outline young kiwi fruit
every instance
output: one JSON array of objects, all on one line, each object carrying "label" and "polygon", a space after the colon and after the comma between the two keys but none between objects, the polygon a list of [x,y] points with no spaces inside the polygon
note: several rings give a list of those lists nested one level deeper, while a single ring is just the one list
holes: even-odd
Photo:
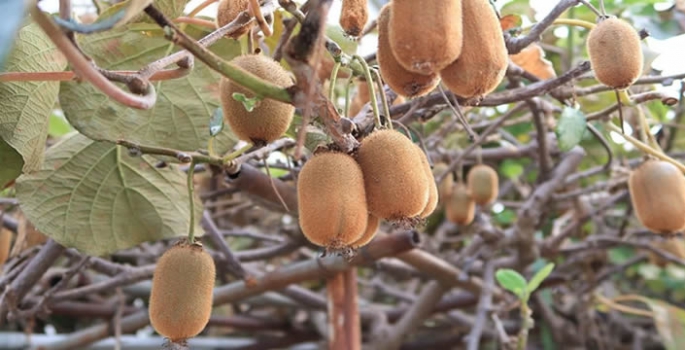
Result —
[{"label": "young kiwi fruit", "polygon": [[[253,92],[223,77],[220,84],[220,95],[224,116],[232,131],[242,140],[259,144],[270,143],[283,135],[291,123],[295,109],[292,105],[278,101],[266,98],[258,102],[251,112],[247,111],[242,102],[233,99],[233,93],[241,93],[250,98],[256,96]],[[233,59],[231,63],[258,77],[278,86],[285,87],[292,85],[292,81],[287,71],[271,58],[263,55],[242,55]]]},{"label": "young kiwi fruit", "polygon": [[[654,246],[659,249],[671,254],[681,259],[685,259],[685,241],[681,238],[676,237],[673,237],[662,240],[657,240],[657,242],[654,242]],[[648,255],[650,263],[658,266],[663,268],[670,262],[650,251]]]},{"label": "young kiwi fruit", "polygon": [[390,47],[396,59],[406,70],[420,74],[429,75],[438,72],[457,59],[462,52],[462,0],[431,0],[427,1],[405,0],[393,0],[390,4],[392,11],[388,25]]},{"label": "young kiwi fruit", "polygon": [[645,228],[657,233],[668,234],[677,232],[685,227],[685,178],[679,169],[670,163],[664,161],[650,159],[643,163],[630,174],[628,182],[631,200],[636,216]]},{"label": "young kiwi fruit", "polygon": [[356,37],[361,34],[368,19],[368,5],[367,0],[342,0],[342,7],[339,22],[346,34],[352,36]]},{"label": "young kiwi fruit", "polygon": [[299,221],[304,236],[312,243],[327,249],[338,250],[348,247],[362,236],[367,226],[368,215],[363,175],[359,166],[352,157],[344,153],[328,152],[315,155],[305,163],[300,172],[297,182]]},{"label": "young kiwi fruit", "polygon": [[429,197],[429,182],[425,172],[420,163],[415,146],[407,137],[396,131],[384,129],[373,132],[362,140],[357,154],[357,158],[363,173],[369,212],[380,218],[392,221],[401,221],[416,217],[422,213],[426,207]]},{"label": "young kiwi fruit", "polygon": [[477,204],[482,205],[486,205],[492,203],[497,198],[499,191],[499,184],[497,172],[489,166],[484,164],[478,164],[471,168],[467,176],[467,184],[472,197]]},{"label": "young kiwi fruit", "polygon": [[429,194],[427,203],[424,209],[419,215],[420,218],[425,218],[432,214],[436,208],[438,203],[439,197],[438,189],[434,179],[430,164],[426,155],[420,147],[416,145],[414,145],[420,161],[420,164],[424,171],[428,184],[428,188]]},{"label": "young kiwi fruit", "polygon": [[[248,10],[249,4],[249,0],[220,0],[219,2],[216,19],[216,23],[218,27],[223,27],[236,19],[240,13]],[[254,21],[252,23],[244,26],[227,36],[236,39],[249,32],[254,25]]]},{"label": "young kiwi fruit", "polygon": [[463,17],[462,21],[464,42],[462,52],[458,59],[453,62],[440,72],[440,77],[449,90],[460,97],[468,99],[475,98],[480,99],[498,86],[504,77],[508,64],[508,54],[499,20],[488,0],[462,0]]},{"label": "young kiwi fruit", "polygon": [[154,272],[149,303],[149,315],[152,326],[158,333],[163,335],[173,342],[177,342],[197,335],[204,329],[209,320],[212,308],[213,289],[215,282],[215,265],[211,255],[207,253],[201,245],[191,244],[185,239],[177,243],[164,253],[158,261]]},{"label": "young kiwi fruit", "polygon": [[600,21],[590,32],[587,41],[587,48],[593,70],[598,81],[615,89],[625,89],[634,83],[642,73],[643,67],[643,56],[640,38],[636,30],[626,22],[617,18],[608,18]]},{"label": "young kiwi fruit", "polygon": [[446,209],[445,213],[448,220],[459,225],[468,225],[474,220],[475,214],[475,203],[469,192],[467,186],[461,182],[454,183],[454,185],[450,196],[446,204]]},{"label": "young kiwi fruit", "polygon": [[[448,199],[451,194],[453,185],[453,179],[452,174],[448,174],[437,186],[438,190],[438,198],[439,196],[438,204],[442,205],[446,203]],[[448,165],[444,163],[436,163],[432,171],[433,176],[436,177],[442,175],[448,169]]]},{"label": "young kiwi fruit", "polygon": [[9,256],[12,236],[12,232],[9,230],[1,227],[0,232],[0,269],[7,260]]},{"label": "young kiwi fruit", "polygon": [[369,213],[367,222],[367,226],[364,232],[360,238],[351,244],[351,248],[358,249],[366,245],[371,242],[371,241],[375,236],[378,229],[380,225],[380,218],[376,217]]},{"label": "young kiwi fruit", "polygon": [[381,10],[378,16],[377,22],[378,30],[378,37],[377,60],[380,67],[380,74],[387,85],[400,96],[409,97],[417,97],[425,95],[431,91],[438,85],[440,80],[437,73],[426,75],[416,73],[406,70],[398,61],[395,57],[391,49],[389,39],[389,32],[388,28],[392,10],[391,4],[386,4]]}]

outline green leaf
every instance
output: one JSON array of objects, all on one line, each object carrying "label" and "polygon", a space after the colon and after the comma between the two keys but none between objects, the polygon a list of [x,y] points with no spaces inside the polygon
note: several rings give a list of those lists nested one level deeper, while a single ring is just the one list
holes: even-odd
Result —
[{"label": "green leaf", "polygon": [[[189,223],[189,205],[185,174],[173,165],[163,168],[157,168],[152,157],[132,157],[126,149],[108,142],[93,141],[78,133],[74,133],[47,150],[44,166],[41,171],[28,175],[22,175],[16,182],[16,194],[26,215],[39,231],[68,247],[73,247],[89,255],[103,255],[132,247],[143,242],[178,236],[186,234]],[[201,206],[198,197],[195,197],[196,217],[200,217]],[[198,225],[195,229],[199,236],[201,229]]]},{"label": "green leaf", "polygon": [[0,139],[0,190],[4,188],[9,182],[17,178],[21,173],[24,163],[20,154],[13,148],[7,144],[4,140]]},{"label": "green leaf", "polygon": [[537,272],[530,280],[527,285],[527,292],[529,295],[537,289],[544,280],[546,278],[550,275],[556,265],[553,263],[549,263]]},{"label": "green leaf", "polygon": [[499,168],[499,172],[509,179],[515,179],[522,175],[524,171],[524,167],[518,162],[514,160],[508,159],[500,164]]},{"label": "green leaf", "polygon": [[261,98],[257,97],[250,98],[241,93],[236,92],[232,94],[232,97],[237,101],[242,102],[242,103],[244,107],[248,112],[252,112],[259,101],[261,101]]},{"label": "green leaf", "polygon": [[214,137],[215,136],[219,134],[224,128],[224,121],[222,108],[217,108],[212,115],[210,119],[209,128],[210,136]]},{"label": "green leaf", "polygon": [[[59,82],[35,81],[0,82],[0,138],[20,154],[24,163],[22,171],[26,173],[39,169],[43,159],[48,129],[48,118],[54,106],[59,90]],[[6,72],[64,71],[67,63],[65,59],[54,46],[50,40],[35,23],[26,22],[19,32],[12,52],[8,58],[5,67]]]},{"label": "green leaf", "polygon": [[504,288],[508,290],[516,295],[522,300],[526,299],[526,288],[527,284],[524,278],[521,274],[514,270],[510,269],[499,269],[496,273],[495,277],[500,285]]},{"label": "green leaf", "polygon": [[[143,145],[171,148],[183,151],[193,151],[206,148],[210,137],[209,126],[210,118],[219,106],[219,86],[220,76],[195,59],[195,66],[190,74],[181,78],[154,83],[158,95],[156,105],[151,110],[140,110],[126,107],[113,101],[89,84],[81,84],[74,82],[63,82],[59,97],[59,101],[69,122],[81,133],[95,140],[108,141],[123,139]],[[173,46],[164,37],[150,36],[143,32],[122,28],[117,30],[80,37],[81,46],[102,68],[120,70],[136,70],[168,54]],[[230,133],[227,127],[216,136],[215,149],[217,153],[227,152],[236,142],[235,136]],[[230,59],[225,52],[232,51],[235,55],[239,54],[239,42],[223,38],[211,47],[224,53],[223,58]],[[201,35],[198,31],[188,31],[194,36]]]},{"label": "green leaf", "polygon": [[557,126],[556,131],[559,149],[564,152],[569,150],[578,145],[581,140],[586,129],[586,118],[583,112],[576,108],[570,107],[565,107],[562,113]]},{"label": "green leaf", "polygon": [[654,313],[654,322],[664,345],[667,350],[676,350],[685,349],[685,310],[662,301],[645,298],[640,298],[647,303]]},{"label": "green leaf", "polygon": [[65,118],[59,115],[52,113],[49,118],[48,133],[49,136],[57,138],[61,137],[73,131],[73,129],[68,123]]}]

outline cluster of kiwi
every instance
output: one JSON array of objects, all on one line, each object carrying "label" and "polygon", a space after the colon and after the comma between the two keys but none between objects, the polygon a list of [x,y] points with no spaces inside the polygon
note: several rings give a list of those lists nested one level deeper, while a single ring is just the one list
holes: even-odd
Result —
[{"label": "cluster of kiwi", "polygon": [[299,218],[303,234],[312,243],[330,250],[355,249],[362,247],[372,240],[382,219],[397,222],[411,224],[425,218],[435,210],[439,198],[438,190],[432,175],[427,157],[420,148],[404,135],[392,130],[384,129],[373,132],[363,140],[354,157],[345,153],[328,151],[316,153],[302,168],[297,181]]},{"label": "cluster of kiwi", "polygon": [[411,0],[394,0],[382,8],[378,18],[378,45],[377,56],[382,78],[395,92],[405,97],[415,97],[424,95],[433,90],[442,78],[446,87],[455,94],[466,99],[479,98],[495,89],[503,79],[508,63],[508,55],[502,30],[495,12],[488,0],[453,0],[420,2]]},{"label": "cluster of kiwi", "polygon": [[[233,93],[242,93],[248,98],[254,98],[255,94],[247,88],[233,82],[227,78],[222,78],[220,84],[220,97],[225,120],[238,138],[244,141],[251,142],[257,145],[269,143],[277,139],[283,135],[292,121],[295,109],[292,105],[271,99],[266,98],[258,101],[252,111],[248,111],[242,102],[237,100],[233,97]],[[293,82],[288,72],[279,63],[264,55],[256,54],[248,54],[234,58],[231,63],[264,80],[281,87],[291,86]]]},{"label": "cluster of kiwi", "polygon": [[208,323],[212,308],[213,289],[215,282],[215,266],[214,261],[210,254],[199,243],[191,243],[186,239],[182,239],[163,254],[158,261],[154,272],[149,303],[149,315],[151,324],[158,333],[166,337],[172,342],[179,343],[200,333]]},{"label": "cluster of kiwi", "polygon": [[[452,176],[447,176],[439,186],[439,190],[440,202],[445,205],[445,211],[447,219],[456,224],[463,225],[467,225],[474,221],[476,204],[483,206],[490,204],[496,199],[499,193],[499,181],[497,173],[494,169],[487,165],[483,164],[479,164],[474,166],[469,170],[466,183],[460,180],[453,182]],[[439,164],[435,169],[436,173],[442,173],[447,170],[447,165]]]},{"label": "cluster of kiwi", "polygon": [[671,163],[653,159],[648,159],[631,172],[628,183],[631,200],[636,216],[644,227],[656,233],[663,234],[672,234],[685,229],[685,178],[679,169]]}]

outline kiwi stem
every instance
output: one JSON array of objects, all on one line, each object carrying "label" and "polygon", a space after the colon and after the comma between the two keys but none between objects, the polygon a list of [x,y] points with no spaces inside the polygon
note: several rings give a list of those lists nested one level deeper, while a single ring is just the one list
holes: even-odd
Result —
[{"label": "kiwi stem", "polygon": [[594,296],[598,302],[599,302],[614,310],[629,314],[647,317],[653,318],[655,316],[653,312],[635,308],[628,306],[622,305],[617,302],[618,300],[633,301],[640,301],[648,304],[645,299],[635,296],[620,296],[614,299],[613,300],[603,296],[599,293],[595,293]]},{"label": "kiwi stem", "polygon": [[335,87],[337,79],[338,72],[340,68],[341,64],[340,62],[336,62],[333,67],[330,78],[329,95],[329,99],[335,106]]},{"label": "kiwi stem", "polygon": [[387,97],[384,91],[382,79],[378,70],[373,68],[372,71],[380,93],[381,100],[383,107],[384,118],[386,122],[386,124],[389,129],[393,129],[389,107]]},{"label": "kiwi stem", "polygon": [[457,119],[467,133],[471,142],[475,141],[478,136],[472,129],[468,123],[468,122],[461,111],[459,105],[454,106],[445,92],[441,84],[439,83],[438,88],[442,96],[447,104],[450,108]]},{"label": "kiwi stem", "polygon": [[[599,17],[603,16],[602,15],[602,13],[594,6],[589,2],[586,0],[578,0],[587,7]],[[573,8],[574,7],[570,8],[573,9]]]},{"label": "kiwi stem", "polygon": [[625,134],[624,124],[624,120],[623,116],[621,96],[619,94],[618,90],[614,89],[616,90],[614,90],[617,101],[618,107],[618,111],[620,123],[621,131],[622,134]]},{"label": "kiwi stem", "polygon": [[194,195],[194,185],[193,181],[196,162],[192,160],[188,169],[187,178],[187,183],[189,199],[189,221],[188,240],[190,244],[195,243],[194,236],[195,218]]},{"label": "kiwi stem", "polygon": [[219,0],[205,0],[204,2],[199,5],[189,13],[187,17],[191,17],[191,18],[195,16],[201,11],[208,6]]},{"label": "kiwi stem", "polygon": [[649,144],[655,149],[659,150],[663,153],[661,147],[654,137],[650,130],[649,124],[644,113],[642,105],[638,105],[637,108],[640,121],[641,125],[641,135],[642,139],[641,141]]},{"label": "kiwi stem", "polygon": [[225,164],[230,162],[249,150],[249,149],[253,147],[253,143],[249,142],[247,144],[238,150],[223,157],[222,159],[224,163]]},{"label": "kiwi stem", "polygon": [[584,28],[589,30],[593,29],[596,25],[596,24],[586,21],[578,19],[561,18],[557,18],[553,23],[555,25],[570,25]]},{"label": "kiwi stem", "polygon": [[600,7],[601,11],[601,15],[604,17],[606,17],[607,14],[606,13],[605,5],[604,4],[604,0],[599,0]]},{"label": "kiwi stem", "polygon": [[369,88],[369,93],[370,101],[375,120],[376,126],[378,128],[382,127],[380,116],[377,103],[376,92],[373,83],[373,79],[369,68],[367,63],[362,57],[358,55],[354,55],[353,58],[361,64],[365,78]]},{"label": "kiwi stem", "polygon": [[[626,134],[620,135],[637,148],[644,152],[657,158],[670,163],[677,167],[681,172],[685,173],[685,166],[676,160],[661,152],[654,149],[648,145],[638,140],[633,137]],[[620,133],[622,130],[610,122],[606,123],[608,129],[615,132]]]},{"label": "kiwi stem", "polygon": [[258,0],[250,0],[249,5],[249,12],[254,16],[260,27],[265,37],[270,37],[273,33],[270,27],[265,20],[260,8]]}]

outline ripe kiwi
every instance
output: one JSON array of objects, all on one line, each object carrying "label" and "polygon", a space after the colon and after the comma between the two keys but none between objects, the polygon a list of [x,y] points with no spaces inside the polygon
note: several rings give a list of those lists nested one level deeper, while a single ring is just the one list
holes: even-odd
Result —
[{"label": "ripe kiwi", "polygon": [[355,37],[361,34],[368,19],[368,5],[367,0],[342,0],[342,5],[341,14],[339,22],[346,34]]},{"label": "ripe kiwi", "polygon": [[438,203],[439,197],[438,189],[433,176],[428,159],[426,155],[421,148],[415,145],[416,152],[418,153],[418,157],[425,174],[428,185],[429,194],[427,203],[423,211],[419,215],[420,218],[425,218],[432,214],[436,208]]},{"label": "ripe kiwi", "polygon": [[407,137],[400,133],[392,130],[385,129],[374,132],[362,140],[357,154],[357,158],[363,173],[369,212],[380,218],[393,221],[413,218],[422,213],[426,207],[429,197],[429,186],[428,179],[418,157],[415,146]]},{"label": "ripe kiwi", "polygon": [[299,216],[299,222],[303,233],[308,240],[316,245],[335,250],[346,248],[359,239],[366,229],[368,215],[363,175],[359,166],[352,157],[344,153],[329,152],[317,154],[304,164],[300,172],[297,184]]},{"label": "ripe kiwi", "polygon": [[463,98],[480,98],[492,91],[499,85],[505,74],[508,64],[508,54],[499,20],[488,0],[462,0],[463,20],[463,49],[460,57],[440,72],[440,77],[449,90]]},{"label": "ripe kiwi", "polygon": [[609,18],[601,21],[590,31],[587,41],[587,48],[593,70],[598,81],[615,89],[625,89],[634,83],[642,73],[643,67],[643,56],[639,35],[633,27],[623,20],[616,18]]},{"label": "ripe kiwi", "polygon": [[477,204],[482,205],[487,205],[497,198],[499,190],[498,174],[494,169],[487,165],[483,164],[479,164],[471,168],[467,177],[467,184],[472,197]]},{"label": "ripe kiwi", "polygon": [[658,160],[647,160],[631,173],[628,182],[633,207],[638,220],[648,229],[657,233],[676,233],[685,227],[685,178],[679,169],[670,163]]},{"label": "ripe kiwi", "polygon": [[191,244],[186,240],[182,240],[164,253],[158,261],[154,272],[149,303],[149,313],[151,324],[156,331],[175,342],[195,336],[201,332],[209,321],[212,308],[213,289],[215,281],[215,265],[211,255],[206,252],[201,245]]},{"label": "ripe kiwi", "polygon": [[[681,259],[685,259],[685,241],[681,238],[675,237],[672,237],[654,242],[654,246],[659,249],[671,254]],[[649,252],[649,261],[653,264],[663,268],[670,262],[650,251]]]},{"label": "ripe kiwi", "polygon": [[[253,92],[223,77],[220,84],[221,102],[225,119],[233,131],[241,140],[248,141],[258,144],[269,143],[277,139],[285,133],[291,123],[295,109],[292,105],[278,101],[266,98],[259,101],[251,112],[247,111],[242,102],[233,99],[233,93],[241,93],[250,98],[256,96]],[[287,71],[271,58],[263,55],[242,55],[233,59],[231,63],[260,78],[282,87],[287,87],[293,84]]]},{"label": "ripe kiwi", "polygon": [[[216,19],[216,23],[218,27],[223,27],[236,19],[240,13],[248,10],[249,4],[249,0],[220,0],[219,2]],[[238,30],[227,36],[236,39],[247,33],[254,26],[254,22],[251,23],[240,28]]]},{"label": "ripe kiwi", "polygon": [[392,11],[388,25],[390,47],[397,61],[408,71],[426,75],[437,73],[458,58],[462,52],[462,0],[431,0],[427,1],[405,0],[393,0],[390,4]]},{"label": "ripe kiwi", "polygon": [[380,218],[376,217],[369,213],[367,222],[367,226],[364,232],[360,238],[351,244],[351,248],[358,249],[370,243],[375,236],[378,229],[380,225]]},{"label": "ripe kiwi", "polygon": [[381,10],[377,19],[378,33],[378,37],[377,60],[380,67],[380,74],[387,85],[400,96],[409,97],[416,97],[425,95],[434,89],[439,83],[439,77],[437,73],[426,75],[416,73],[406,70],[398,61],[395,57],[390,47],[389,34],[388,28],[392,10],[391,4],[386,4]]},{"label": "ripe kiwi", "polygon": [[446,216],[449,221],[459,225],[467,225],[471,223],[475,216],[475,203],[470,194],[468,189],[464,183],[458,182],[453,185],[452,192],[446,204]]},{"label": "ripe kiwi", "polygon": [[[437,203],[442,204],[446,203],[448,199],[451,194],[453,185],[453,178],[450,172],[437,186],[439,199]],[[442,175],[446,171],[447,171],[449,166],[444,163],[438,163],[433,167],[432,173],[434,177]]]},{"label": "ripe kiwi", "polygon": [[8,229],[2,228],[0,231],[0,269],[9,257],[12,236],[12,232]]}]

